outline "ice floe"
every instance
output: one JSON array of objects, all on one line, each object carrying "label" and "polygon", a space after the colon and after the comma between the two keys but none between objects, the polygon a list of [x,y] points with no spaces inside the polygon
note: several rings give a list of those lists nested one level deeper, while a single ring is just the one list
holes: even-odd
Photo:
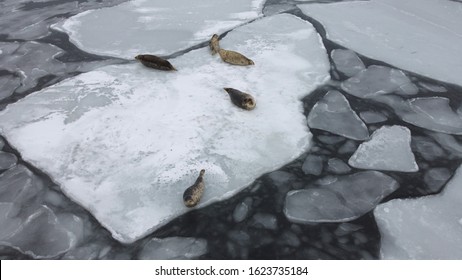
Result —
[{"label": "ice floe", "polygon": [[334,49],[331,53],[331,57],[334,63],[337,70],[342,73],[348,77],[351,77],[357,74],[361,70],[365,69],[365,65],[357,55],[356,53],[350,50],[338,49]]},{"label": "ice floe", "polygon": [[413,151],[414,151],[428,161],[432,161],[438,159],[445,158],[446,154],[444,150],[436,143],[430,139],[426,137],[420,136],[414,136],[413,138],[412,136],[411,146]]},{"label": "ice floe", "polygon": [[329,39],[345,47],[371,58],[386,62],[400,68],[447,82],[461,84],[460,75],[462,65],[457,58],[462,47],[462,33],[459,27],[462,26],[462,13],[461,4],[454,1],[440,0],[411,0],[407,1],[391,0],[374,0],[372,1],[356,1],[327,4],[307,4],[298,6],[304,13],[320,22],[325,28]]},{"label": "ice floe", "polygon": [[[148,69],[139,64],[111,66],[77,76],[33,94],[9,106],[0,113],[0,131],[21,154],[23,158],[48,173],[66,194],[89,210],[121,242],[133,242],[187,211],[182,202],[182,192],[195,180],[198,170],[205,168],[206,189],[199,207],[230,197],[262,174],[277,168],[306,152],[310,144],[310,136],[300,99],[309,92],[329,79],[329,62],[320,38],[310,23],[290,15],[275,15],[238,28],[227,34],[221,43],[252,58],[256,64],[251,67],[235,67],[224,63],[217,57],[211,56],[208,48],[198,49],[172,60],[179,72],[169,73]],[[230,86],[252,93],[256,97],[257,107],[252,111],[243,111],[232,104],[223,88]]]},{"label": "ice floe", "polygon": [[291,191],[287,194],[284,209],[284,213],[290,221],[298,223],[342,222],[353,220],[363,215],[371,210],[385,197],[397,189],[399,185],[394,179],[378,171],[366,171],[348,175],[334,177],[326,182],[318,182],[306,189]]},{"label": "ice floe", "polygon": [[0,56],[0,70],[4,70],[14,74],[0,77],[0,100],[9,96],[15,91],[19,93],[23,93],[37,86],[40,79],[45,78],[49,79],[58,76],[62,77],[74,72],[85,72],[106,65],[118,62],[117,60],[112,60],[88,62],[63,63],[56,58],[65,53],[63,50],[53,45],[31,41],[22,43],[18,42],[0,42],[0,46],[4,51]]},{"label": "ice floe", "polygon": [[360,113],[360,116],[363,121],[368,124],[373,124],[383,122],[387,120],[387,117],[383,114],[379,112],[371,111],[365,111]]},{"label": "ice floe", "polygon": [[351,169],[347,164],[340,159],[336,158],[332,158],[328,160],[327,165],[327,171],[332,173],[335,174],[342,174],[347,173],[352,170]]},{"label": "ice floe", "polygon": [[0,151],[0,170],[8,169],[16,165],[17,161],[17,157],[13,154],[5,152]]},{"label": "ice floe", "polygon": [[333,90],[327,93],[323,98],[314,105],[308,116],[308,124],[310,128],[314,128],[331,132],[332,133],[356,140],[364,140],[369,138],[369,134],[366,126],[354,111],[352,110],[348,101],[340,92]]},{"label": "ice floe", "polygon": [[199,4],[183,0],[172,0],[167,2],[160,0],[149,1],[141,0],[133,0],[113,7],[84,12],[54,26],[55,28],[68,33],[72,42],[85,51],[102,55],[108,55],[131,59],[139,53],[150,53],[158,55],[167,55],[193,46],[208,40],[215,33],[222,33],[260,16],[264,0],[227,0],[218,2],[213,0],[204,0]]},{"label": "ice floe", "polygon": [[446,168],[440,167],[436,167],[438,168],[432,168],[426,171],[425,175],[424,176],[424,181],[428,188],[432,190],[433,192],[437,192],[440,191],[443,186],[448,180],[451,176],[451,172]]},{"label": "ice floe", "polygon": [[182,237],[170,237],[162,239],[156,238],[151,239],[146,245],[145,244],[138,255],[138,259],[147,260],[162,260],[195,259],[206,253],[207,253],[207,243],[205,240],[201,239]]},{"label": "ice floe", "polygon": [[323,157],[317,155],[309,154],[305,159],[305,160],[302,166],[302,171],[306,174],[319,176],[322,172],[323,168]]},{"label": "ice floe", "polygon": [[342,89],[354,96],[362,98],[370,98],[394,92],[404,95],[414,95],[418,93],[418,89],[406,75],[402,71],[383,66],[373,65],[359,72],[353,77],[341,83]]},{"label": "ice floe", "polygon": [[409,129],[405,127],[396,125],[394,126],[384,126],[377,130],[373,133],[370,140],[361,144],[356,151],[350,158],[348,162],[351,166],[358,168],[407,172],[414,172],[419,170],[413,153],[410,146],[411,140],[411,134]]},{"label": "ice floe", "polygon": [[84,11],[114,5],[127,0],[110,0],[104,1],[96,0],[74,1],[44,1],[14,0],[4,0],[0,5],[0,33],[5,34],[9,40],[13,39],[32,40],[44,37],[50,34],[49,26],[54,23],[58,22],[66,14],[73,14]]},{"label": "ice floe", "polygon": [[459,167],[454,176],[441,194],[413,199],[395,199],[380,205],[375,209],[374,214],[382,237],[380,254],[383,259],[462,259],[462,228],[460,222],[462,215],[462,209],[461,205],[462,197],[462,169]]},{"label": "ice floe", "polygon": [[18,165],[0,174],[0,223],[2,226],[0,229],[0,245],[3,245],[14,248],[35,258],[51,258],[56,257],[72,248],[80,240],[79,228],[82,227],[82,221],[76,216],[72,214],[60,214],[56,215],[49,207],[37,203],[36,197],[44,189],[41,184],[28,169],[21,165]]},{"label": "ice floe", "polygon": [[415,98],[407,101],[409,105],[408,108],[411,110],[397,110],[397,114],[405,121],[414,125],[425,128],[430,130],[452,134],[462,135],[462,117],[455,112],[449,105],[449,99],[442,97],[424,97],[422,98]]}]

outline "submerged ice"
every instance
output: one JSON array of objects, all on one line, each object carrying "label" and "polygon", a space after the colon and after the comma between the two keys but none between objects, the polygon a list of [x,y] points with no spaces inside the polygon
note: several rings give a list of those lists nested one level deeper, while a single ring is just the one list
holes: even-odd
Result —
[{"label": "submerged ice", "polygon": [[83,50],[102,55],[108,55],[131,59],[139,53],[150,53],[158,55],[167,55],[193,46],[208,40],[215,33],[222,33],[261,16],[261,12],[263,4],[263,0],[227,0],[218,2],[213,0],[204,0],[199,4],[183,0],[155,1],[134,0],[112,7],[85,12],[70,18],[54,27],[69,34],[70,40]]},{"label": "submerged ice", "polygon": [[[193,183],[199,169],[206,168],[206,189],[200,207],[231,196],[246,186],[263,173],[273,170],[306,152],[310,143],[310,136],[300,99],[328,79],[329,65],[326,52],[317,33],[309,23],[290,15],[277,15],[238,28],[228,34],[221,43],[252,58],[256,64],[251,67],[235,67],[224,63],[217,57],[211,56],[208,47],[196,50],[171,60],[179,72],[167,73],[148,69],[139,64],[112,66],[77,76],[33,94],[9,106],[0,113],[0,130],[21,153],[24,159],[45,171],[58,183],[66,194],[89,210],[120,242],[131,242],[153,231],[187,210],[182,203],[182,192]],[[223,88],[231,86],[254,94],[258,106],[252,111],[244,111],[233,106]]]},{"label": "submerged ice", "polygon": [[384,174],[377,171],[364,171],[349,175],[338,176],[331,178],[325,182],[321,180],[304,189],[291,191],[287,194],[285,202],[284,211],[285,216],[292,222],[301,223],[342,222],[353,220],[363,215],[371,210],[384,198],[396,190],[400,186],[394,179]]}]

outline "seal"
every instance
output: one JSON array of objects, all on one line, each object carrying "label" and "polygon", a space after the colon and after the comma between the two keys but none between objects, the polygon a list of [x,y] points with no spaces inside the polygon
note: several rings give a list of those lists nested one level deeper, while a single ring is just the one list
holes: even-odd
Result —
[{"label": "seal", "polygon": [[146,54],[140,54],[135,57],[136,60],[140,61],[143,65],[147,67],[165,71],[178,71],[171,64],[170,62],[164,59],[154,55]]},{"label": "seal", "polygon": [[219,38],[217,34],[213,34],[213,35],[209,43],[209,46],[211,50],[212,54],[213,55],[214,55],[219,52],[220,48],[219,43]]},{"label": "seal", "polygon": [[234,51],[222,49],[219,49],[218,52],[222,60],[230,64],[243,66],[254,65],[254,62],[250,59],[239,53]]},{"label": "seal", "polygon": [[200,200],[202,196],[205,186],[204,179],[203,177],[205,173],[205,169],[202,169],[199,175],[194,184],[186,189],[183,195],[183,199],[185,206],[189,207],[190,208],[196,206]]},{"label": "seal", "polygon": [[255,99],[250,94],[231,88],[224,88],[224,89],[229,95],[232,102],[232,103],[241,108],[247,110],[251,110],[255,108],[256,104]]}]

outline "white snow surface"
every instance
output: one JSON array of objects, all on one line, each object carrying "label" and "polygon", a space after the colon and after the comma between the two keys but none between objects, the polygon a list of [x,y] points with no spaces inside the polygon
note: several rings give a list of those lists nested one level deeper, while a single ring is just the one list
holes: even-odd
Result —
[{"label": "white snow surface", "polygon": [[[329,62],[320,38],[311,24],[291,15],[279,15],[254,22],[230,32],[221,42],[254,60],[255,66],[239,67],[223,63],[218,56],[211,56],[209,48],[195,50],[170,61],[180,71],[164,72],[147,68],[138,63],[106,67],[77,76],[33,94],[9,106],[0,113],[0,131],[21,154],[23,158],[49,174],[68,196],[88,209],[119,241],[127,243],[135,241],[189,210],[183,205],[182,194],[197,178],[199,170],[204,167],[206,188],[199,207],[230,197],[248,185],[262,174],[278,168],[296,158],[308,150],[311,138],[300,99],[329,79]],[[223,87],[233,87],[252,94],[256,98],[257,106],[253,111],[245,111],[233,105]]]},{"label": "white snow surface", "polygon": [[221,1],[209,0],[203,0],[198,3],[186,0],[172,0],[168,1],[158,0],[134,0],[112,7],[84,12],[70,18],[53,26],[54,28],[69,34],[71,41],[81,49],[91,53],[132,59],[139,53],[149,53],[157,55],[167,55],[193,46],[209,39],[215,33],[222,33],[261,16],[264,0],[225,0]]},{"label": "white snow surface", "polygon": [[407,172],[415,172],[419,170],[413,153],[411,149],[411,134],[408,128],[396,125],[394,126],[383,126],[373,133],[370,140],[362,143],[348,161],[349,165],[357,168]]},{"label": "white snow surface", "polygon": [[462,66],[458,58],[462,47],[462,4],[456,1],[440,0],[374,0],[370,1],[361,1],[343,2],[328,4],[306,4],[298,6],[304,13],[320,22],[325,28],[329,39],[341,45],[373,59],[384,61],[397,67],[446,82],[458,84],[462,84],[460,77]]},{"label": "white snow surface", "polygon": [[460,166],[454,176],[441,194],[413,199],[396,199],[380,205],[373,211],[382,237],[380,255],[382,259],[462,259],[462,253],[462,209],[461,205],[462,197],[462,169]]}]

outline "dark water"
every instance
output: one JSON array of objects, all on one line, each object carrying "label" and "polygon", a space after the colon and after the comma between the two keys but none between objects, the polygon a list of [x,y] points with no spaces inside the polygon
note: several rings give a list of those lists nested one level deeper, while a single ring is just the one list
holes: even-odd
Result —
[{"label": "dark water", "polygon": [[[379,259],[380,233],[371,211],[356,220],[344,223],[321,223],[304,225],[289,222],[283,213],[285,194],[291,190],[306,188],[314,181],[332,175],[325,166],[330,158],[337,158],[347,162],[360,142],[351,140],[323,131],[313,129],[313,146],[309,152],[274,172],[262,175],[250,186],[232,198],[190,212],[180,217],[143,239],[129,245],[120,244],[92,217],[90,213],[61,194],[60,189],[43,172],[21,159],[21,155],[10,146],[5,138],[3,151],[15,154],[19,158],[18,163],[27,167],[44,186],[43,193],[53,191],[61,198],[58,206],[45,200],[40,192],[29,203],[44,204],[56,213],[72,213],[83,219],[84,229],[83,240],[78,243],[72,254],[62,254],[55,258],[135,259],[143,246],[153,237],[160,238],[174,236],[195,237],[207,240],[209,252],[200,259]],[[410,128],[413,139],[412,147],[420,171],[413,173],[383,172],[398,181],[401,187],[385,199],[417,197],[440,192],[444,187],[429,186],[423,181],[424,175],[429,168],[447,168],[452,175],[462,161],[461,155],[438,143],[429,131],[403,122],[394,112],[393,108],[378,102],[358,98],[347,94],[334,82],[319,88],[302,100],[306,117],[314,105],[331,89],[340,90],[345,96],[355,112],[374,111],[387,115],[387,120],[379,124],[367,125],[370,134],[382,125],[400,125]],[[19,31],[23,17],[38,13],[37,19],[47,21],[48,25],[87,9],[118,4],[124,1],[67,1],[57,0],[46,2],[28,2],[0,1],[0,28],[13,20]],[[63,51],[55,59],[64,65],[75,63],[86,64],[97,63],[125,63],[123,60],[99,56],[83,52],[70,43],[67,35],[56,31],[38,32],[36,38],[32,35],[13,36],[18,30],[2,28],[10,33],[0,33],[0,43],[22,44],[29,41],[55,46]],[[14,102],[33,92],[80,73],[73,68],[64,67],[64,71],[48,74],[38,78],[36,85],[21,91],[16,90],[9,96],[0,101],[0,110],[6,105]],[[414,83],[423,82],[444,87],[448,90],[443,93],[430,92],[420,85],[418,97],[440,96],[448,98],[453,109],[462,105],[462,88],[437,81],[404,71]],[[269,11],[274,4],[291,6],[288,12],[312,23],[322,37],[328,53],[342,47],[326,39],[325,31],[319,23],[304,15],[293,5],[297,1],[269,0],[264,10]],[[322,156],[324,168],[319,176],[305,175],[301,167],[308,153]],[[415,143],[416,139],[425,140],[443,149],[444,156],[427,160]],[[31,257],[12,248],[0,246],[0,259],[26,259]],[[237,223],[233,217],[236,208],[244,202],[249,208],[243,220]],[[348,78],[337,70],[331,60],[331,80],[339,82]],[[16,77],[19,73],[5,69],[0,64],[0,77]],[[366,67],[372,65],[393,66],[361,56]],[[264,224],[258,217],[271,221],[271,225]],[[191,49],[170,55],[175,58]],[[8,11],[16,11],[16,18],[12,15],[7,15]],[[338,151],[346,146],[354,147],[346,151]],[[26,26],[31,23],[24,18],[22,25]],[[462,138],[455,136],[456,141],[462,144]],[[205,42],[190,49],[206,46]],[[360,170],[352,168],[349,175]]]}]

